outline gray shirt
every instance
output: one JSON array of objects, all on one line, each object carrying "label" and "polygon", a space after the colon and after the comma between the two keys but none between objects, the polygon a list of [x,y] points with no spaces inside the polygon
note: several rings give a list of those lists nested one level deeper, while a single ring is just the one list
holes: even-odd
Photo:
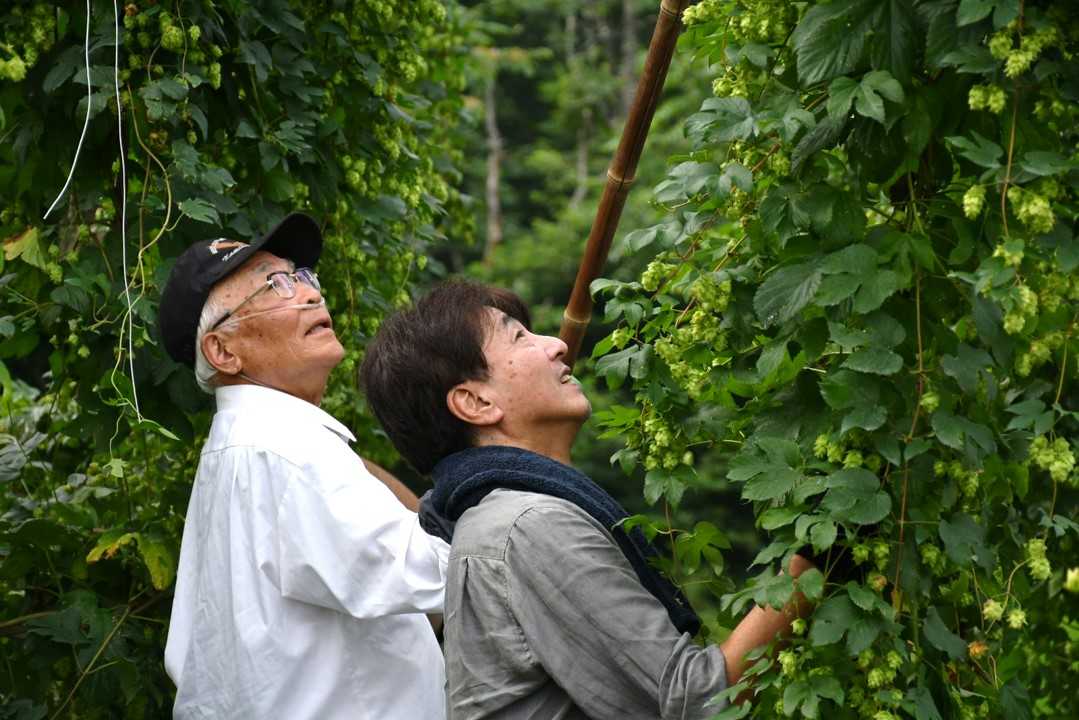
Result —
[{"label": "gray shirt", "polygon": [[663,605],[644,588],[607,529],[574,504],[547,495],[497,489],[462,515],[456,527],[451,550],[445,601],[445,646],[450,720],[552,720],[656,718],[686,720],[712,717],[723,705],[704,705],[727,686],[724,656],[717,646],[700,647],[674,628]]}]

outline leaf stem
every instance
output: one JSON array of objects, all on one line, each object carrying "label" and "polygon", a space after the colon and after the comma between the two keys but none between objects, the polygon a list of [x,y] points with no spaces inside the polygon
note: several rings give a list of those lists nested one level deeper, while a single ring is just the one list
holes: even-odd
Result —
[{"label": "leaf stem", "polygon": [[[1016,79],[1013,83],[1013,103],[1005,177],[1002,185],[1000,202],[1003,227],[1005,237],[1009,237],[1009,232],[1006,205],[1006,198],[1008,187],[1011,181],[1011,175],[1013,163],[1019,96],[1018,83]],[[1018,27],[1021,35],[1023,26],[1024,0],[1020,0],[1019,5]]]},{"label": "leaf stem", "polygon": [[1079,312],[1073,318],[1069,326],[1064,342],[1063,358],[1061,364],[1061,368],[1059,376],[1057,390],[1054,399],[1054,406],[1059,404],[1062,393],[1067,366],[1069,343],[1077,321],[1079,321]]},{"label": "leaf stem", "polygon": [[64,709],[72,699],[85,678],[89,675],[97,661],[111,642],[113,638],[131,613],[131,607],[126,607],[124,613],[105,638],[95,654],[85,668],[81,672],[79,677],[65,699],[50,718],[50,720],[56,720]]}]

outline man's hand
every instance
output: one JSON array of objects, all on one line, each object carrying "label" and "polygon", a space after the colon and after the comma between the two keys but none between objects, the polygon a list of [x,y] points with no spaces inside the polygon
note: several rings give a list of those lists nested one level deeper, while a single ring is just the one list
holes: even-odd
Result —
[{"label": "man's hand", "polygon": [[[798,591],[781,610],[769,608],[754,607],[720,646],[726,660],[727,676],[729,685],[737,684],[747,667],[745,656],[752,650],[773,640],[778,636],[786,636],[790,634],[791,625],[795,619],[807,616],[813,605]],[[815,567],[810,561],[800,555],[796,554],[791,557],[787,573],[796,578],[806,571]]]},{"label": "man's hand", "polygon": [[363,463],[370,473],[388,487],[402,504],[407,508],[413,512],[417,512],[419,507],[419,501],[416,495],[391,473],[375,463],[365,458],[362,458]]}]

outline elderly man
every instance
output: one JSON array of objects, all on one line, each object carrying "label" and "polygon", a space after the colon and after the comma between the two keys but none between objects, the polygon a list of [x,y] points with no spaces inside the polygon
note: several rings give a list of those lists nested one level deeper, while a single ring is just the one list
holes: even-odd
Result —
[{"label": "elderly man", "polygon": [[[378,481],[348,445],[355,439],[346,427],[319,408],[330,372],[344,357],[313,270],[323,246],[318,225],[306,215],[292,214],[256,243],[216,240],[193,244],[175,263],[160,303],[160,334],[171,357],[195,369],[199,384],[214,393],[217,410],[202,452],[187,513],[165,657],[166,668],[177,687],[175,718],[388,719],[442,718],[445,713],[443,661],[438,643],[425,614],[442,612],[448,545],[422,531],[416,515],[395,498],[393,478]],[[408,492],[395,485],[399,498]]]},{"label": "elderly man", "polygon": [[[562,359],[567,347],[557,338],[532,334],[527,311],[519,300],[507,292],[469,283],[451,283],[435,289],[412,309],[387,319],[369,348],[361,371],[370,405],[401,453],[421,472],[433,471],[435,488],[420,511],[453,540],[446,594],[446,655],[451,720],[504,719],[707,718],[723,708],[707,702],[742,676],[747,652],[787,631],[794,618],[807,610],[805,602],[793,602],[783,612],[754,608],[722,645],[702,647],[691,642],[700,622],[682,594],[647,562],[655,551],[639,531],[627,533],[615,525],[627,515],[614,499],[570,465],[570,447],[591,406]],[[795,554],[789,568],[795,576],[813,565]]]}]

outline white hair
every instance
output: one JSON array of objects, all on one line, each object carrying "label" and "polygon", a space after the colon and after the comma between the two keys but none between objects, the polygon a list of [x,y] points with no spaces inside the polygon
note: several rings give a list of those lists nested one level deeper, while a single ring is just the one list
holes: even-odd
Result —
[{"label": "white hair", "polygon": [[202,344],[203,337],[209,330],[213,323],[226,313],[226,309],[214,287],[202,308],[197,328],[195,343],[195,375],[197,383],[200,389],[209,394],[213,394],[218,373],[217,369],[212,366],[203,353]]}]

